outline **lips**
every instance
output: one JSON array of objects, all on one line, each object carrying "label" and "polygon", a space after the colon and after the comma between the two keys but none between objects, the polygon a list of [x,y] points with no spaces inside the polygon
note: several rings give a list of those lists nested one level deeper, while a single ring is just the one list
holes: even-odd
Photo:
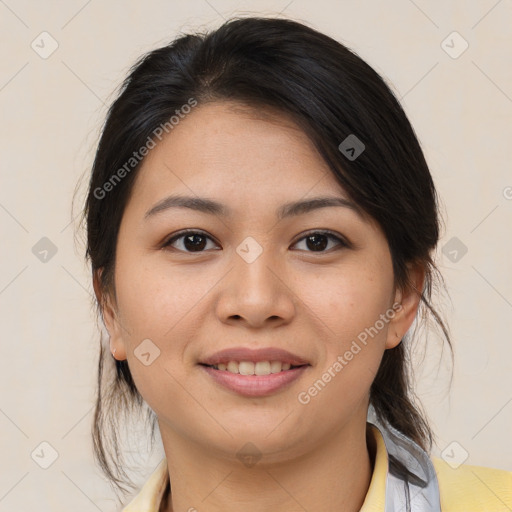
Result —
[{"label": "lips", "polygon": [[288,364],[292,367],[309,365],[308,361],[301,357],[285,350],[277,348],[272,348],[250,349],[242,347],[235,347],[220,351],[210,356],[203,359],[200,364],[208,366],[217,366],[222,363],[226,365],[230,362],[253,362],[251,363],[279,361],[283,364]]},{"label": "lips", "polygon": [[270,396],[290,386],[301,377],[311,364],[302,357],[282,349],[274,348],[250,349],[242,347],[225,349],[203,359],[199,364],[207,375],[220,386],[239,395],[252,398]]}]

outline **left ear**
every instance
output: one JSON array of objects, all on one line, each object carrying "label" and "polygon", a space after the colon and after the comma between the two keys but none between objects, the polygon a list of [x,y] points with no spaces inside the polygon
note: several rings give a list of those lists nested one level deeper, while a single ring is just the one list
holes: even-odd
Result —
[{"label": "left ear", "polygon": [[386,343],[386,349],[394,348],[398,345],[414,321],[420,302],[425,280],[425,269],[423,265],[411,263],[407,265],[408,269],[408,284],[402,289],[396,289],[394,296],[393,310],[395,314],[389,323],[388,327]]}]

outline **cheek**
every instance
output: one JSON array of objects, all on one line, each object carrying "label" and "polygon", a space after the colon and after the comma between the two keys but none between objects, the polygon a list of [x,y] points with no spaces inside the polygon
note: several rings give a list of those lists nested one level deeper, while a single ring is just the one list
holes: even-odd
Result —
[{"label": "cheek", "polygon": [[125,343],[129,368],[138,391],[149,406],[159,415],[171,405],[181,410],[187,406],[187,395],[179,384],[186,380],[183,354],[189,341],[197,330],[198,318],[204,314],[201,300],[215,283],[212,279],[201,279],[197,274],[193,276],[185,270],[178,270],[160,264],[140,263],[142,258],[129,258],[125,256],[117,263],[116,288],[119,307],[124,320],[123,339]]},{"label": "cheek", "polygon": [[[359,258],[336,272],[331,272],[322,279],[316,279],[312,286],[304,287],[307,292],[306,302],[323,324],[328,327],[323,352],[309,390],[304,390],[312,400],[317,401],[318,413],[329,417],[334,414],[339,414],[339,408],[351,408],[366,395],[376,375],[385,347],[385,342],[389,323],[391,316],[386,316],[393,287],[392,268]],[[334,407],[324,406],[324,401],[329,403]]]},{"label": "cheek", "polygon": [[165,342],[165,346],[175,346],[171,341],[179,337],[176,333],[185,329],[197,316],[197,309],[201,307],[201,300],[209,290],[214,286],[215,282],[212,276],[203,278],[196,273],[184,268],[173,268],[160,262],[145,264],[137,264],[136,258],[130,259],[126,258],[117,265],[119,270],[116,283],[120,308],[126,320],[132,343],[137,342],[138,339],[153,338],[160,344]]},{"label": "cheek", "polygon": [[314,372],[297,398],[319,422],[323,422],[328,425],[342,421],[359,408],[362,412],[367,405],[369,390],[378,370],[384,352],[388,323],[380,319],[387,312],[390,289],[381,281],[377,287],[375,279],[355,272],[336,281],[326,281],[323,292],[315,303],[310,296],[309,302],[315,305],[315,311],[328,327],[329,339],[324,340],[322,355]]},{"label": "cheek", "polygon": [[[393,287],[392,270],[378,266],[373,266],[361,260],[349,263],[336,271],[329,271],[314,280],[304,277],[309,283],[303,283],[303,299],[329,329],[330,336],[336,337],[340,342],[340,349],[351,339],[357,338],[359,334],[372,327],[379,319],[381,314],[385,314],[390,306],[389,302]],[[385,333],[385,327],[379,321],[378,328],[381,338]]]}]

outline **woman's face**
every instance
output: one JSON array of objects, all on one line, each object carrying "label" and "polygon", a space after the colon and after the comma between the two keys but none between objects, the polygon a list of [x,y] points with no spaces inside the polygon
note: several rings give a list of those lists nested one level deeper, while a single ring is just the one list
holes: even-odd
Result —
[{"label": "woman's face", "polygon": [[[288,120],[254,116],[254,112],[231,103],[216,103],[195,107],[144,159],[120,225],[115,266],[116,304],[104,310],[105,321],[117,359],[127,359],[138,390],[157,415],[163,439],[185,440],[226,458],[233,457],[248,441],[270,461],[303,454],[338,433],[343,426],[365,424],[369,391],[385,349],[396,346],[413,321],[418,299],[394,289],[392,262],[387,242],[379,227],[357,211],[306,136]],[[171,196],[186,197],[181,206],[164,201]],[[307,203],[313,199],[326,198],[328,202]],[[220,369],[204,366],[216,361]],[[215,208],[200,201],[216,202]],[[233,349],[222,358],[215,355]],[[182,236],[185,229],[196,233]],[[252,374],[236,376],[232,371]]]}]

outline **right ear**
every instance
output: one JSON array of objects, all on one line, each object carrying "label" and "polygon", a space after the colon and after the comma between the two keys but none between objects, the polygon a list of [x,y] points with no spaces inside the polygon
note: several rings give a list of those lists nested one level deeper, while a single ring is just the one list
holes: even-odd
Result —
[{"label": "right ear", "polygon": [[97,301],[100,305],[101,315],[106,328],[109,334],[110,344],[110,350],[112,354],[115,349],[115,359],[120,360],[126,359],[126,353],[125,344],[122,335],[122,328],[116,313],[116,308],[112,301],[110,294],[103,292],[101,284],[101,277],[103,270],[103,266],[93,272],[93,286]]}]

